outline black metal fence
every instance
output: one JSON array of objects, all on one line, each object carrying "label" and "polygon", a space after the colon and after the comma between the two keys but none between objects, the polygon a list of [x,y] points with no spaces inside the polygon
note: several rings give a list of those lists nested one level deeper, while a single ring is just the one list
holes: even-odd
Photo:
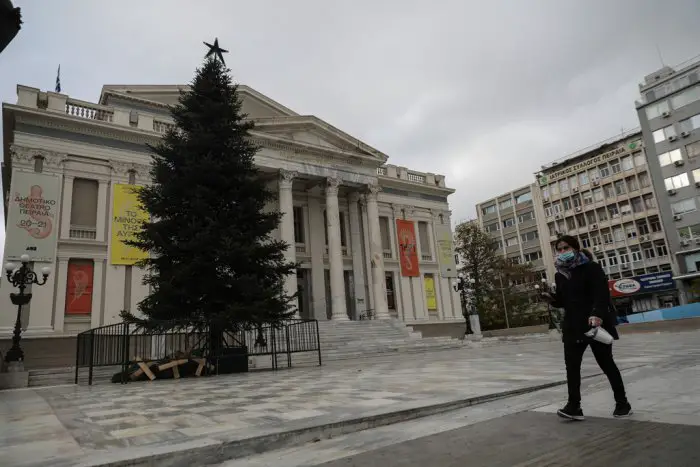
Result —
[{"label": "black metal fence", "polygon": [[[279,359],[286,357],[288,367],[292,367],[292,354],[306,352],[316,352],[318,356],[318,365],[322,364],[318,320],[302,319],[294,319],[274,324],[246,325],[234,330],[225,330],[221,332],[221,348],[216,350],[210,349],[211,329],[207,326],[194,327],[172,323],[165,323],[155,328],[146,328],[130,323],[121,323],[99,327],[80,333],[77,337],[77,344],[75,374],[75,383],[78,384],[80,371],[88,369],[88,384],[92,384],[95,367],[119,367],[122,375],[139,362],[148,364],[179,356],[204,359],[218,369],[217,361],[228,356],[227,349],[242,349],[246,359],[250,356],[271,356],[272,369],[279,368]],[[128,382],[128,378],[121,378],[122,383]]]}]

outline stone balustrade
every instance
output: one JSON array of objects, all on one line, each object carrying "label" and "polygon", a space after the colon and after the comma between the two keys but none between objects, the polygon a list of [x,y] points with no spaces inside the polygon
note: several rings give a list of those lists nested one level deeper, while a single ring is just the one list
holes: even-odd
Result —
[{"label": "stone balustrade", "polygon": [[[124,108],[100,105],[72,98],[67,95],[53,92],[43,92],[36,88],[18,85],[17,90],[18,96],[17,105],[29,108],[42,109],[53,112],[64,113],[69,116],[95,121],[103,122],[157,133],[162,135],[175,126],[171,120],[161,114],[150,114],[142,111],[134,112]],[[431,173],[424,173],[389,164],[377,168],[377,175],[381,178],[391,178],[417,184],[446,188],[444,176]],[[262,119],[266,124],[280,119]]]}]

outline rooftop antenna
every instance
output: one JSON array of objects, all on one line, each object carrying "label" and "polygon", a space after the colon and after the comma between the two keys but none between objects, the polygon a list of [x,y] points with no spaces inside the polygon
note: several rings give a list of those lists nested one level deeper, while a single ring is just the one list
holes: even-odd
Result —
[{"label": "rooftop antenna", "polygon": [[666,66],[665,65],[661,51],[659,46],[657,42],[656,44],[655,44],[659,59],[662,66],[662,68]]}]

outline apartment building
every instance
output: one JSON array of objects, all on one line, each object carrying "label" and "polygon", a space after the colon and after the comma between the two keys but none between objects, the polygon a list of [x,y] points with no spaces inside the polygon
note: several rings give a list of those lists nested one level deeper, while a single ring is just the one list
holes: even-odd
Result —
[{"label": "apartment building", "polygon": [[674,276],[682,290],[681,297],[683,303],[696,298],[691,286],[692,282],[700,277],[700,195],[700,106],[700,57],[673,68],[667,66],[645,77],[643,83],[639,85],[641,98],[636,104],[649,164],[648,170],[658,197],[658,205],[661,221],[667,234],[670,249],[674,254],[674,261],[677,274]]},{"label": "apartment building", "polygon": [[545,165],[537,175],[537,195],[532,197],[542,199],[535,206],[535,217],[541,220],[539,227],[543,245],[543,255],[548,277],[553,277],[555,272],[553,264],[555,242],[560,235],[567,234],[577,237],[582,246],[590,250],[607,273],[611,292],[619,311],[626,314],[669,306],[679,301],[672,276],[672,263],[644,149],[641,133],[638,128],[579,151],[555,162]]},{"label": "apartment building", "polygon": [[505,257],[511,262],[517,264],[530,263],[539,276],[544,277],[545,264],[535,205],[539,200],[535,198],[540,194],[536,186],[534,184],[524,186],[478,204],[476,205],[479,225],[497,242],[499,254]]}]

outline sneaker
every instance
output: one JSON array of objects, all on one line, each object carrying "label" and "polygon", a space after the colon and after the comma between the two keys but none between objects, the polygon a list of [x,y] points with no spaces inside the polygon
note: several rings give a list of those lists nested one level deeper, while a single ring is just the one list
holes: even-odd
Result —
[{"label": "sneaker", "polygon": [[623,403],[616,403],[616,406],[613,415],[616,418],[622,418],[630,416],[632,414],[632,410],[631,406],[628,401]]},{"label": "sneaker", "polygon": [[571,420],[582,421],[585,419],[581,407],[578,405],[567,403],[565,407],[557,411],[557,415],[560,417]]}]

